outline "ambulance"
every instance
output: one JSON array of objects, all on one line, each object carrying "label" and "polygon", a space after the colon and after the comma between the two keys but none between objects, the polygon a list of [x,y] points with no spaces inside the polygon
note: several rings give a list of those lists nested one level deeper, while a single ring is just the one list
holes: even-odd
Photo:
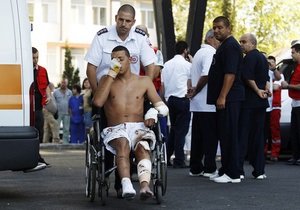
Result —
[{"label": "ambulance", "polygon": [[31,34],[31,25],[29,20],[26,0],[0,0],[0,25],[1,29],[0,38],[0,171],[8,170],[19,171],[25,171],[34,168],[38,165],[39,155],[39,143],[37,130],[34,127],[34,111],[33,100],[34,102],[32,50],[30,32]]}]

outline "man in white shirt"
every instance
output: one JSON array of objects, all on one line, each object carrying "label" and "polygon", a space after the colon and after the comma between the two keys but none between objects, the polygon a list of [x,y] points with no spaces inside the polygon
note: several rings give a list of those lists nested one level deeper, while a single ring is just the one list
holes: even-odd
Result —
[{"label": "man in white shirt", "polygon": [[[209,105],[206,103],[207,93],[207,79],[212,60],[217,48],[219,45],[219,41],[215,39],[213,30],[211,28],[206,34],[204,42],[205,42],[197,52],[194,57],[191,69],[191,81],[192,89],[189,90],[190,104],[190,111],[193,112],[192,127],[191,153],[190,164],[190,169],[189,176],[200,176],[209,177],[214,174],[217,168],[215,160],[218,142],[217,134],[216,115],[216,109],[214,105]],[[203,156],[204,154],[204,165],[202,162]]]},{"label": "man in white shirt", "polygon": [[184,41],[178,41],[175,46],[176,55],[170,60],[165,63],[164,68],[161,75],[162,81],[162,86],[161,95],[162,99],[167,101],[167,105],[169,109],[169,114],[171,125],[170,135],[167,144],[167,155],[168,165],[170,165],[170,158],[174,151],[175,153],[175,157],[173,165],[173,168],[188,168],[184,161],[185,158],[183,149],[185,141],[185,137],[188,132],[191,115],[189,111],[189,99],[185,96],[187,92],[187,83],[190,73],[191,63],[186,60],[188,53],[188,44]]},{"label": "man in white shirt", "polygon": [[147,41],[147,37],[145,32],[139,29],[131,28],[135,23],[135,9],[131,5],[125,4],[119,8],[118,13],[115,17],[116,25],[111,26],[107,28],[104,28],[97,32],[85,57],[85,59],[88,63],[87,68],[87,75],[93,92],[94,94],[97,88],[97,83],[102,76],[107,74],[109,67],[111,59],[111,52],[113,48],[119,45],[126,47],[129,51],[130,55],[133,59],[131,65],[131,71],[136,74],[139,74],[140,68],[140,60],[145,67],[146,71],[146,75],[150,77],[152,80],[155,79],[154,72],[154,63],[157,59],[153,49],[149,45]]}]

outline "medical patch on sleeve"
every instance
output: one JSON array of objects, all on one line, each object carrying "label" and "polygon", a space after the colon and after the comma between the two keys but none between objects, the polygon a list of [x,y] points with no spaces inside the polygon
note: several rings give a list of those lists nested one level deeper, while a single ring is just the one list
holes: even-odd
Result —
[{"label": "medical patch on sleeve", "polygon": [[98,37],[99,35],[100,37],[100,35],[108,32],[108,29],[106,28],[104,28],[100,30],[97,32]]},{"label": "medical patch on sleeve", "polygon": [[146,35],[146,32],[138,28],[137,29],[136,27],[135,32],[144,36]]}]

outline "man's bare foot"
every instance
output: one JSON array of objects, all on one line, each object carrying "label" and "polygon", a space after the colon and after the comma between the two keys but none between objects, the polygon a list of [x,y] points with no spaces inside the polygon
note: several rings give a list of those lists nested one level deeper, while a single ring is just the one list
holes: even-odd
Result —
[{"label": "man's bare foot", "polygon": [[154,194],[147,185],[146,187],[143,187],[140,191],[140,200],[144,201],[153,196]]}]

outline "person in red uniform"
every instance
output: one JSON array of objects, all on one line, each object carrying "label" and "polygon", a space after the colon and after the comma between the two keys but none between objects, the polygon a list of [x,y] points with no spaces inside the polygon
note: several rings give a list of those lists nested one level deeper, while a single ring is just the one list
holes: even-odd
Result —
[{"label": "person in red uniform", "polygon": [[[48,78],[47,71],[43,66],[38,65],[39,54],[38,50],[34,47],[32,47],[33,64],[34,84],[35,112],[34,110],[35,122],[35,127],[38,131],[39,135],[39,140],[41,144],[43,141],[43,125],[44,127],[43,107],[50,102],[51,99],[50,94],[51,96],[51,91],[49,86],[49,82]],[[47,167],[48,167],[52,166],[48,163],[40,156],[39,161],[39,163],[43,163],[47,165]]]},{"label": "person in red uniform", "polygon": [[268,56],[267,61],[268,59],[269,66],[271,71],[275,72],[276,70],[280,75],[280,79],[278,80],[276,76],[273,80],[272,97],[272,110],[270,113],[270,125],[271,141],[266,143],[265,148],[265,153],[267,153],[269,145],[270,143],[271,147],[271,154],[270,161],[266,161],[266,163],[274,163],[278,162],[279,152],[280,154],[281,141],[280,128],[281,106],[281,93],[282,91],[281,82],[284,81],[284,75],[276,69],[276,58],[273,56]]},{"label": "person in red uniform", "polygon": [[285,81],[282,82],[282,88],[286,88],[288,89],[288,93],[290,97],[292,100],[291,107],[292,105],[291,118],[291,133],[292,153],[293,157],[286,162],[286,164],[291,165],[300,165],[300,40],[295,40],[297,41],[292,42],[291,52],[293,61],[297,62],[297,65],[294,72],[292,74],[289,83]]}]

